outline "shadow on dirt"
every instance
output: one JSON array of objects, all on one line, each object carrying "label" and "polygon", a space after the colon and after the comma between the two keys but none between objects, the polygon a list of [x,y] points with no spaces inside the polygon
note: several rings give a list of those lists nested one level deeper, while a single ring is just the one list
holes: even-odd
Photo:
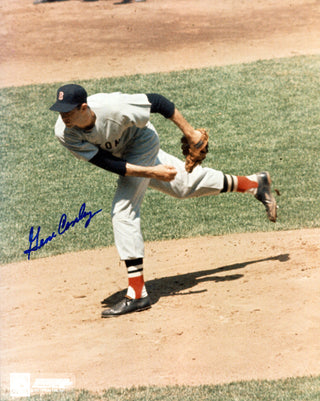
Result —
[{"label": "shadow on dirt", "polygon": [[[192,288],[197,286],[198,283],[211,281],[216,282],[232,281],[242,278],[244,274],[229,274],[221,276],[216,274],[237,270],[244,268],[252,264],[268,261],[277,260],[275,261],[285,262],[289,260],[289,254],[282,254],[276,256],[224,266],[219,268],[198,271],[169,277],[165,277],[148,281],[145,284],[153,305],[158,302],[160,298],[170,296],[178,296],[194,294],[205,292],[208,290],[191,290]],[[125,289],[113,294],[102,301],[101,300],[102,307],[110,307],[122,299],[125,295],[127,290]]]}]

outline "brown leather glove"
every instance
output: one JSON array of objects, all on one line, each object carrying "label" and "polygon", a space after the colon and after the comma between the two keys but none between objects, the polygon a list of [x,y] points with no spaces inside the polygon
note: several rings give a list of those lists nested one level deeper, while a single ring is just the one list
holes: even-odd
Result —
[{"label": "brown leather glove", "polygon": [[[208,133],[205,128],[201,128],[196,130],[201,132],[201,138],[199,142],[192,149],[189,144],[186,137],[184,135],[181,139],[181,147],[183,154],[185,157],[185,168],[188,173],[191,173],[196,166],[201,164],[206,157],[209,148],[208,143],[209,138]],[[202,151],[198,151],[199,148]]]}]

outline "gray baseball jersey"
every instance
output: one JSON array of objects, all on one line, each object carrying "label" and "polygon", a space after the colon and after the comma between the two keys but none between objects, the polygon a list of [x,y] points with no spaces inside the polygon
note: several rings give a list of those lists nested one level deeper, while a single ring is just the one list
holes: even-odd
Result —
[{"label": "gray baseball jersey", "polygon": [[114,155],[121,157],[129,142],[135,135],[138,129],[147,126],[150,118],[150,104],[145,94],[135,94],[133,95],[118,92],[108,94],[102,93],[96,94],[88,97],[87,103],[97,116],[95,125],[92,129],[87,131],[76,127],[71,128],[67,128],[59,116],[55,128],[55,134],[60,142],[72,152],[77,158],[88,161],[95,156],[98,151],[98,147],[108,151]]}]

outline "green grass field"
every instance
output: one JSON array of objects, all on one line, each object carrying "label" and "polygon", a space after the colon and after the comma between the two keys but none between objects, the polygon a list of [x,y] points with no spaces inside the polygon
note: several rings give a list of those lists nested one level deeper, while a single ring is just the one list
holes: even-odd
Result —
[{"label": "green grass field", "polygon": [[[270,171],[276,188],[280,190],[278,223],[273,224],[268,221],[262,205],[249,195],[229,194],[208,198],[201,198],[179,201],[151,190],[147,192],[142,212],[143,233],[146,241],[176,238],[226,234],[234,232],[253,232],[320,227],[319,185],[320,121],[320,56],[311,56],[259,62],[247,64],[162,74],[155,74],[77,82],[86,86],[88,93],[119,91],[131,93],[140,92],[159,92],[173,100],[178,108],[194,126],[209,128],[211,135],[211,150],[204,165],[232,174],[248,174],[266,169]],[[57,115],[47,109],[54,101],[58,84],[1,89],[1,96],[1,209],[0,216],[1,264],[25,259],[30,227],[41,227],[41,238],[47,238],[56,229],[61,215],[65,212],[69,219],[75,219],[83,202],[91,212],[102,209],[86,229],[81,222],[32,255],[31,259],[67,252],[108,246],[114,243],[109,213],[116,182],[116,176],[76,159],[54,138],[53,129]],[[41,397],[42,400],[186,400],[320,400],[320,376],[269,382],[244,382],[218,386],[147,388],[119,390],[112,389],[100,394],[78,391]],[[153,116],[152,121],[159,131],[163,149],[180,157],[180,132],[172,123],[159,116]]]},{"label": "green grass field", "polygon": [[[151,190],[147,192],[142,212],[142,225],[146,241],[237,232],[281,230],[320,226],[319,186],[318,181],[320,141],[319,131],[320,88],[320,57],[316,56],[256,62],[248,64],[161,74],[140,75],[123,78],[82,81],[89,94],[102,91],[143,92],[158,91],[170,98],[193,125],[207,127],[211,134],[211,150],[204,165],[229,173],[247,174],[267,169],[271,172],[275,186],[280,190],[279,207],[279,221],[275,224],[269,223],[264,214],[263,206],[250,196],[233,194],[179,201]],[[75,158],[54,138],[53,129],[57,115],[47,109],[54,102],[57,84],[1,89],[1,157],[2,161],[1,182],[1,249],[0,264],[24,259],[31,226],[41,226],[41,238],[46,238],[56,230],[60,217],[64,212],[70,220],[76,217],[83,202],[91,212],[102,209],[87,229],[81,223],[32,254],[33,258],[114,244],[109,212],[117,177]],[[152,116],[152,121],[159,131],[163,148],[180,157],[180,131],[169,121],[160,116]]]},{"label": "green grass field", "polygon": [[[27,398],[34,401],[143,401],[318,401],[320,398],[320,376],[311,377],[291,378],[286,379],[269,381],[265,380],[261,381],[236,382],[222,385],[211,386],[207,385],[194,387],[190,386],[142,387],[133,387],[129,389],[110,389],[100,393],[91,392],[84,390],[56,393],[36,395]],[[3,394],[2,400],[7,401],[11,400],[9,394]],[[26,400],[27,396],[16,400]]]}]

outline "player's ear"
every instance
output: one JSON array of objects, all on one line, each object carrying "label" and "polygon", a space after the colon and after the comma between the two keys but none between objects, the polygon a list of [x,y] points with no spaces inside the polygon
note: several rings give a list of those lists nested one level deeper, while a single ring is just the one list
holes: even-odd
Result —
[{"label": "player's ear", "polygon": [[88,104],[87,103],[83,103],[82,105],[81,103],[80,110],[81,111],[86,111],[88,108]]}]

